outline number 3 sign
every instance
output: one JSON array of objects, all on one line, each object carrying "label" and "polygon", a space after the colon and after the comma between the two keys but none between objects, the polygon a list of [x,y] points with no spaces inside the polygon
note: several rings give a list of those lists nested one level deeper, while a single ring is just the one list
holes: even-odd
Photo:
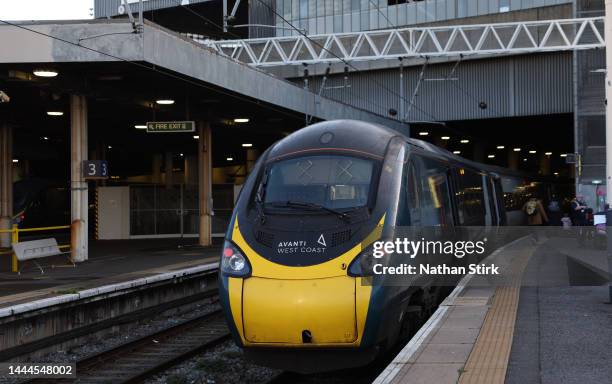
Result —
[{"label": "number 3 sign", "polygon": [[87,180],[104,179],[108,179],[109,176],[108,165],[107,161],[103,160],[84,160],[82,164],[83,173],[83,177]]}]

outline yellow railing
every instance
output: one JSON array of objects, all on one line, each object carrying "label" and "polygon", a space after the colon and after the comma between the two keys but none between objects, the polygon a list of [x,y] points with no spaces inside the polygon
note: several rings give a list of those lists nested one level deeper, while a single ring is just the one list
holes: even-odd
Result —
[{"label": "yellow railing", "polygon": [[[19,243],[19,232],[32,232],[47,231],[63,229],[71,229],[70,225],[56,226],[43,227],[35,228],[19,228],[17,224],[13,224],[11,229],[0,229],[0,233],[11,233],[11,244]],[[13,251],[12,256],[11,268],[12,272],[18,272],[18,261],[16,256]],[[65,244],[57,246],[62,249],[70,248],[70,244]]]}]

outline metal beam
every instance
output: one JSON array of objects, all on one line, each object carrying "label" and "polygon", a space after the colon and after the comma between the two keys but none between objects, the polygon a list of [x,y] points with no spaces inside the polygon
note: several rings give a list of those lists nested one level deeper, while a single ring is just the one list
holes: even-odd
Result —
[{"label": "metal beam", "polygon": [[407,58],[478,56],[483,55],[501,55],[601,48],[605,46],[604,38],[604,18],[600,17],[484,24],[424,27],[398,28],[394,29],[306,36],[296,34],[296,36],[262,38],[238,40],[220,40],[216,41],[194,38],[194,40],[215,50],[220,54],[256,67],[263,67],[310,64],[367,61]]}]

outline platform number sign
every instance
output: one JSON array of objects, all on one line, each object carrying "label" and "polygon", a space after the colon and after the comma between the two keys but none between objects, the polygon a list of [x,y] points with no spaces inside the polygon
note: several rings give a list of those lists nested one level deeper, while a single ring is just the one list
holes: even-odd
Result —
[{"label": "platform number sign", "polygon": [[88,180],[103,179],[108,179],[109,175],[108,164],[106,160],[84,160],[82,164],[83,166],[83,177]]}]

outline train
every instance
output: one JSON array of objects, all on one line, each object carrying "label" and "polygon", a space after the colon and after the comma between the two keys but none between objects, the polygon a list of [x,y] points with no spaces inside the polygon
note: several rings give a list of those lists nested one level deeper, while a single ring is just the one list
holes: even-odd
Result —
[{"label": "train", "polygon": [[433,311],[448,287],[423,280],[410,284],[373,284],[371,273],[365,266],[375,240],[395,237],[397,228],[492,228],[522,224],[521,207],[530,196],[537,196],[545,202],[559,189],[554,180],[470,161],[424,141],[411,138],[386,127],[361,121],[339,120],[318,123],[298,130],[269,147],[258,160],[239,194],[224,241],[219,270],[219,298],[233,338],[254,363],[296,372],[309,373],[367,365],[414,332],[417,325]]}]

